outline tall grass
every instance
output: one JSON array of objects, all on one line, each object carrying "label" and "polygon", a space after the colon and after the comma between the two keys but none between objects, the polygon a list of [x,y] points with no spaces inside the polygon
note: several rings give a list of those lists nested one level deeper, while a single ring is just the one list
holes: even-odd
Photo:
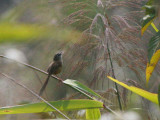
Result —
[{"label": "tall grass", "polygon": [[[82,76],[79,78],[85,78],[89,86],[97,90],[105,90],[106,94],[109,91],[113,84],[109,82],[104,82],[107,80],[106,75],[110,75],[118,79],[123,80],[129,84],[135,85],[135,83],[141,87],[141,88],[145,89],[145,71],[147,60],[147,52],[146,52],[148,36],[152,33],[150,32],[143,38],[146,40],[142,40],[140,34],[141,25],[141,21],[143,14],[142,6],[144,5],[145,1],[133,1],[127,0],[123,1],[115,0],[72,0],[68,1],[66,0],[57,1],[63,6],[62,11],[66,17],[63,20],[63,25],[67,25],[73,28],[82,32],[82,36],[68,51],[72,50],[73,54],[68,61],[72,60],[72,64],[67,67],[65,71],[68,73],[68,77]],[[120,88],[119,93],[122,103],[123,108],[124,104],[128,104],[126,99],[128,99],[128,93],[121,89]],[[114,93],[110,93],[113,94],[107,99],[111,99],[115,98]],[[118,103],[115,100],[114,103]],[[142,100],[144,103],[146,102]]]}]

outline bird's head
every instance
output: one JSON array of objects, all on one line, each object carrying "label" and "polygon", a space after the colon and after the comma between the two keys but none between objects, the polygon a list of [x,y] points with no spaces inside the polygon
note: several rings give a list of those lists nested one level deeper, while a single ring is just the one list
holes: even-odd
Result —
[{"label": "bird's head", "polygon": [[59,52],[56,54],[55,55],[53,59],[54,61],[58,61],[62,60],[62,56],[63,52]]}]

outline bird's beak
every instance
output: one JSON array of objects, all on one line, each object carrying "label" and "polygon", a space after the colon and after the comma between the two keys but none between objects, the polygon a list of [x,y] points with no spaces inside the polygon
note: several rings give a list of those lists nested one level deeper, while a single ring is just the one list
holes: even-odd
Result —
[{"label": "bird's beak", "polygon": [[60,54],[64,54],[64,51],[61,51]]}]

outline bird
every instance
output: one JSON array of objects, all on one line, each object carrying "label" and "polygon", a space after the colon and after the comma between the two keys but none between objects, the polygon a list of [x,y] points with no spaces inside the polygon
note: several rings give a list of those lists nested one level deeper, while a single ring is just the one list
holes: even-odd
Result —
[{"label": "bird", "polygon": [[51,75],[56,75],[60,73],[62,69],[62,65],[63,61],[62,60],[62,56],[63,52],[59,52],[55,54],[53,58],[53,62],[49,65],[48,70],[47,68],[48,75],[45,82],[44,83],[41,89],[40,90],[39,95],[40,97],[43,93],[43,92],[45,89],[48,83],[49,79]]}]

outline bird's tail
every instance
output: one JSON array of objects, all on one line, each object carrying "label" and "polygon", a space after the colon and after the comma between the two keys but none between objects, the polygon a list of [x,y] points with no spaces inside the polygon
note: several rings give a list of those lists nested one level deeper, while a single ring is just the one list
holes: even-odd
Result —
[{"label": "bird's tail", "polygon": [[40,90],[39,95],[40,96],[41,96],[47,85],[50,77],[50,76],[49,74],[45,82]]}]

